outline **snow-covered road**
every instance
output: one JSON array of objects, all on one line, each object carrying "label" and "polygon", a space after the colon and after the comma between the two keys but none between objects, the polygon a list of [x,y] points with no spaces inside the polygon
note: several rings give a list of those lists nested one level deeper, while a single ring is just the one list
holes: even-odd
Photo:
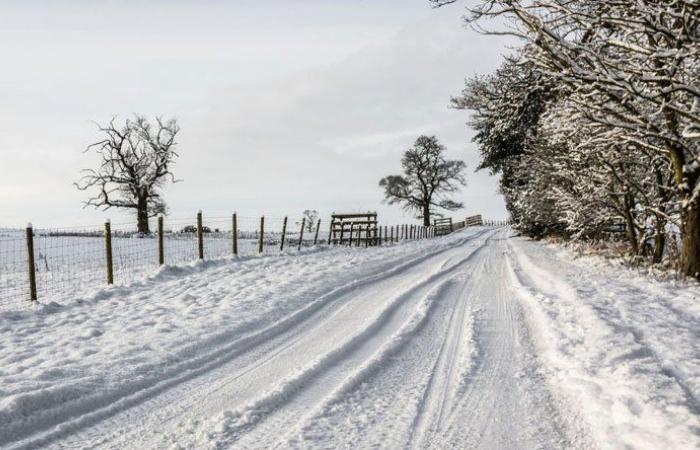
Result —
[{"label": "snow-covered road", "polygon": [[670,295],[666,286],[644,287],[639,280],[614,280],[569,260],[544,246],[512,237],[510,229],[470,229],[442,239],[369,249],[335,249],[301,255],[217,261],[180,268],[167,268],[144,282],[104,291],[84,301],[48,306],[38,311],[0,314],[0,446],[10,448],[435,448],[658,448],[695,448],[699,445],[698,396],[700,374],[696,288],[685,287]]}]

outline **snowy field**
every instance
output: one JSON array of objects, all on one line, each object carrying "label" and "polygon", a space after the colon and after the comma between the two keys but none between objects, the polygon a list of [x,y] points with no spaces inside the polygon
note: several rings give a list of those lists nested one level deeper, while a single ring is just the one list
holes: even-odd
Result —
[{"label": "snowy field", "polygon": [[443,238],[367,249],[305,249],[300,254],[215,260],[163,268],[142,280],[34,308],[0,312],[0,448],[109,448],[118,449],[193,448],[353,448],[515,449],[550,448],[698,448],[700,444],[700,298],[697,286],[653,282],[588,259],[576,260],[561,250],[515,237],[508,228],[471,228]]}]

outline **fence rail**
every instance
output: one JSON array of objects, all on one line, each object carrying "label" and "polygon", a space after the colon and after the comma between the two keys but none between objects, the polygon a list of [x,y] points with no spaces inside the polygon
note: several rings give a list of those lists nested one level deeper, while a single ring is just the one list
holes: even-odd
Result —
[{"label": "fence rail", "polygon": [[[225,217],[209,217],[200,213],[190,219],[176,218],[157,218],[151,234],[138,234],[134,223],[106,223],[102,225],[54,229],[35,227],[30,224],[26,229],[0,229],[0,309],[24,305],[37,300],[46,301],[111,284],[123,284],[140,278],[162,265],[179,265],[202,259],[287,253],[319,245],[345,245],[360,247],[391,245],[401,241],[434,238],[440,235],[436,226],[425,227],[413,224],[381,225],[377,222],[338,227],[329,221],[325,226],[322,220],[309,224],[303,219],[296,220],[286,217],[248,217],[235,214]],[[468,225],[466,221],[451,224],[455,231]]]}]

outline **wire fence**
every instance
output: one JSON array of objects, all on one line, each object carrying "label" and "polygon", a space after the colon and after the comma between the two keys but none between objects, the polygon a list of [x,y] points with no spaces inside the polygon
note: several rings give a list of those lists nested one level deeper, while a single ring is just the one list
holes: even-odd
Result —
[{"label": "wire fence", "polygon": [[[149,233],[138,233],[134,223],[129,223],[63,228],[0,229],[0,309],[27,306],[33,298],[46,302],[102,287],[110,283],[125,284],[150,274],[161,265],[180,265],[203,259],[216,259],[234,256],[271,255],[283,253],[294,253],[304,248],[337,244],[348,245],[348,240],[332,239],[330,224],[318,220],[310,224],[303,218],[271,217],[249,217],[236,215],[227,217],[198,217],[151,220]],[[372,235],[375,239],[363,239],[363,245],[385,245],[407,240],[423,239],[436,236],[434,227],[424,227],[402,224],[377,226]],[[359,245],[361,239],[355,239],[355,245]],[[358,229],[358,238],[363,231]]]}]

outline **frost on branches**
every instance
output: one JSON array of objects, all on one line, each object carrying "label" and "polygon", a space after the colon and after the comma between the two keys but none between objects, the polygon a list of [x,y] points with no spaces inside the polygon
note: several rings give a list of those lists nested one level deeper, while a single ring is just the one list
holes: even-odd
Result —
[{"label": "frost on branches", "polygon": [[478,132],[475,138],[484,156],[482,166],[502,175],[502,188],[515,221],[522,230],[533,235],[558,233],[577,238],[600,238],[614,225],[623,225],[631,253],[658,263],[672,260],[674,248],[679,248],[680,267],[688,276],[700,276],[700,3],[693,1],[655,2],[645,0],[606,2],[560,0],[544,1],[487,1],[469,10],[467,20],[483,29],[491,18],[508,18],[511,28],[486,33],[509,33],[521,39],[522,45],[493,75],[468,80],[463,94],[453,101],[456,107],[473,111],[472,124]]}]

